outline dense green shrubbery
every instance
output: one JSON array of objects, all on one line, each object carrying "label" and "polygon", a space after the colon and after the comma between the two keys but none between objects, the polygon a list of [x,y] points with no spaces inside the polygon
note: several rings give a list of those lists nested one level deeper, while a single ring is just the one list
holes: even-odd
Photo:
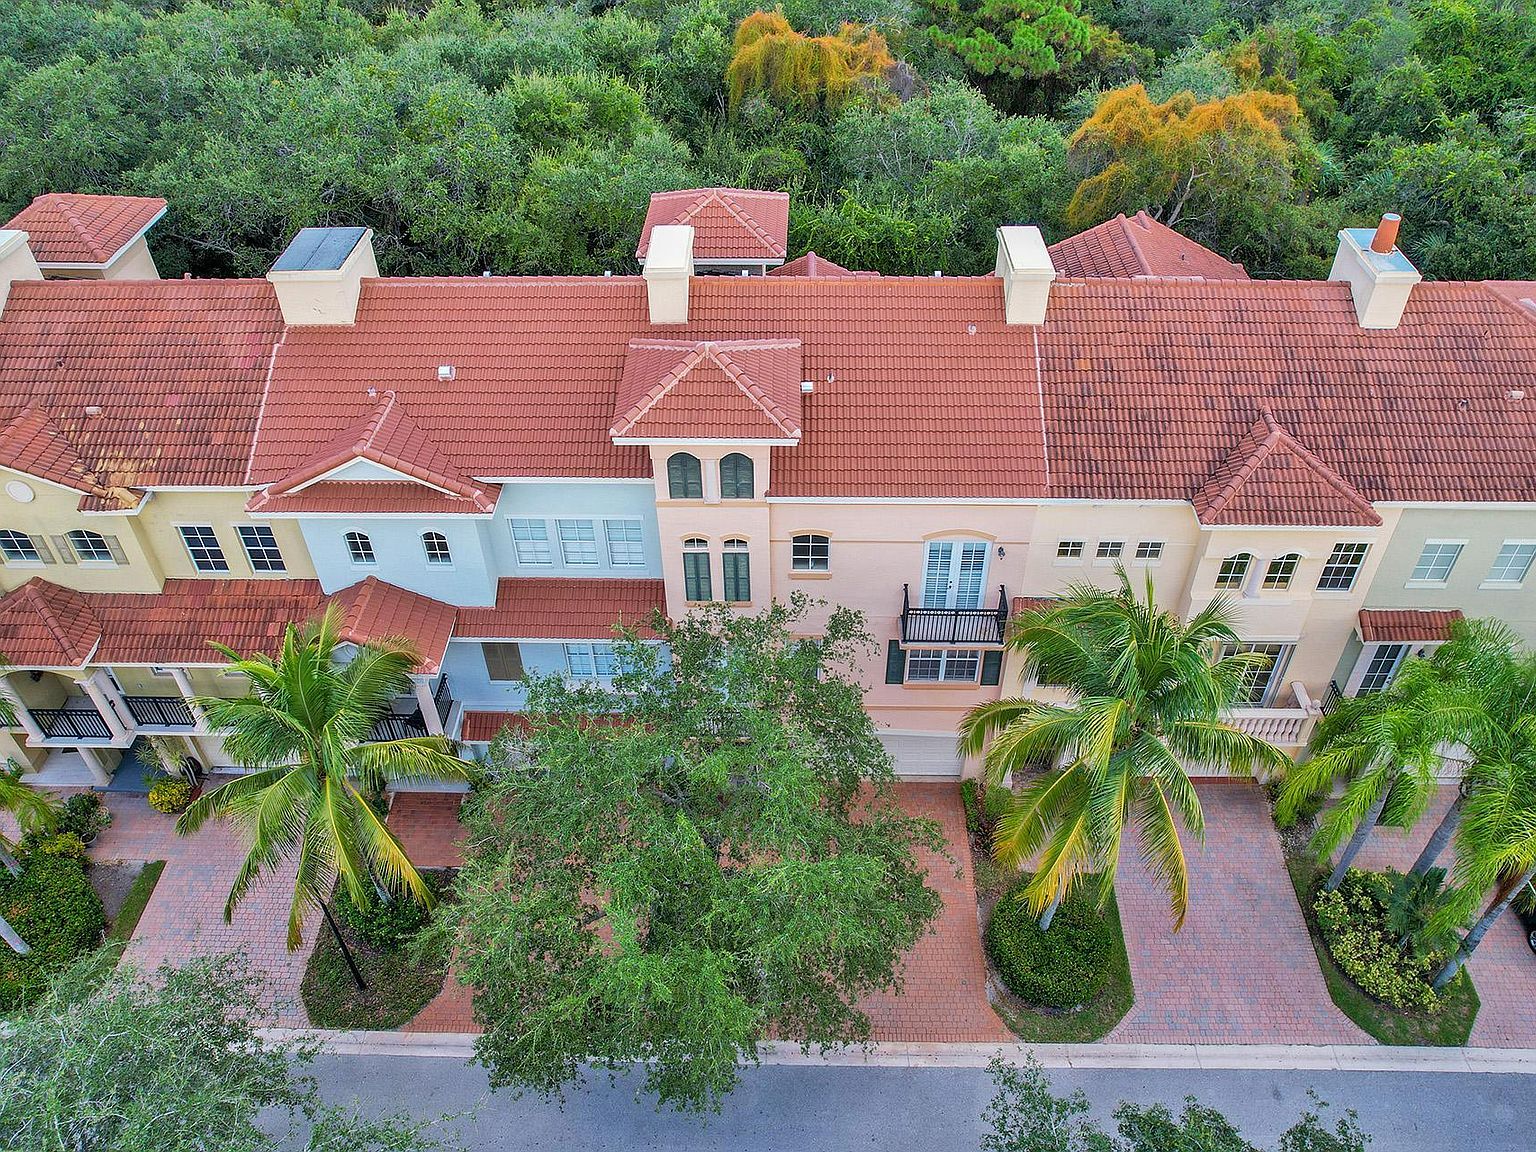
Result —
[{"label": "dense green shrubbery", "polygon": [[72,834],[87,842],[111,823],[111,814],[98,794],[94,792],[82,792],[70,796],[63,804],[58,816],[56,831],[62,834]]},{"label": "dense green shrubbery", "polygon": [[52,857],[64,858],[83,862],[87,855],[85,845],[80,836],[72,832],[34,832],[26,833],[20,844],[20,854],[23,858]]},{"label": "dense green shrubbery", "polygon": [[961,797],[964,810],[967,830],[971,836],[985,843],[989,842],[997,821],[1007,809],[1010,797],[1009,789],[998,786],[985,788],[980,780],[969,778],[961,782]]},{"label": "dense green shrubbery", "polygon": [[1314,901],[1314,909],[1321,934],[1336,964],[1362,991],[1393,1007],[1435,1011],[1440,1007],[1440,999],[1429,985],[1446,958],[1442,954],[1405,947],[1402,935],[1389,927],[1393,882],[1391,876],[1351,869],[1335,892],[1320,891]]},{"label": "dense green shrubbery", "polygon": [[[375,949],[397,950],[410,940],[427,923],[430,913],[419,901],[402,896],[386,900],[371,890],[363,906],[359,907],[351,898],[344,885],[337,890],[334,902],[335,912],[356,936]],[[431,874],[423,874],[423,878],[435,896],[442,885]]]},{"label": "dense green shrubbery", "polygon": [[988,955],[1007,989],[1031,1005],[1063,1010],[1089,1003],[1100,993],[1111,973],[1118,944],[1118,920],[1101,911],[1092,897],[1075,894],[1059,905],[1049,931],[1042,931],[1022,894],[1029,878],[1026,874],[996,905],[983,937]]},{"label": "dense green shrubbery", "polygon": [[179,814],[189,806],[192,800],[192,787],[187,781],[178,777],[169,777],[158,781],[151,786],[148,796],[148,803],[150,807],[159,812],[169,815]]},{"label": "dense green shrubbery", "polygon": [[0,1013],[8,1012],[42,991],[50,975],[68,966],[75,958],[99,944],[105,924],[103,908],[78,859],[34,853],[18,878],[0,869],[0,912],[32,950],[28,956],[20,956],[0,945]]}]

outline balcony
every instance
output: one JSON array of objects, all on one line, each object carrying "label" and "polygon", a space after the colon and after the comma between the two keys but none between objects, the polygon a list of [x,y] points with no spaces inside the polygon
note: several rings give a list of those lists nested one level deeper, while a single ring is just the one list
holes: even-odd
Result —
[{"label": "balcony", "polygon": [[77,706],[64,708],[32,708],[28,710],[46,739],[106,743],[113,739],[113,732],[103,718],[94,708]]},{"label": "balcony", "polygon": [[1236,708],[1227,713],[1227,719],[1235,726],[1251,735],[1283,748],[1303,748],[1310,740],[1313,729],[1323,709],[1320,703],[1311,699],[1303,685],[1293,681],[1276,695],[1282,697],[1288,694],[1294,702],[1294,706]]},{"label": "balcony", "polygon": [[196,719],[186,701],[178,697],[124,696],[123,701],[138,727],[144,729],[190,730],[196,727]]},{"label": "balcony", "polygon": [[[369,738],[375,742],[426,737],[433,734],[426,726],[419,706],[412,713],[390,713],[380,718],[374,725]],[[445,731],[454,703],[447,677],[443,675],[433,696],[433,706],[439,720],[439,728]],[[400,702],[408,705],[417,701],[415,697],[405,697]]]},{"label": "balcony", "polygon": [[1009,603],[1005,588],[1000,586],[997,608],[934,608],[913,606],[910,601],[910,587],[904,584],[901,620],[901,639],[904,646],[955,646],[972,647],[1001,645],[1006,635]]}]

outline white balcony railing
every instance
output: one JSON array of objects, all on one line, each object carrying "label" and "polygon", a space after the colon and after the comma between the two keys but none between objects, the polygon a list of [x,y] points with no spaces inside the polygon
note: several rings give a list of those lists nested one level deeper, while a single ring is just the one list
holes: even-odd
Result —
[{"label": "white balcony railing", "polygon": [[1231,709],[1227,718],[1244,732],[1284,748],[1302,748],[1309,742],[1315,724],[1323,712],[1320,702],[1312,699],[1300,682],[1291,682],[1279,696],[1283,697],[1288,694],[1294,702],[1291,706]]}]

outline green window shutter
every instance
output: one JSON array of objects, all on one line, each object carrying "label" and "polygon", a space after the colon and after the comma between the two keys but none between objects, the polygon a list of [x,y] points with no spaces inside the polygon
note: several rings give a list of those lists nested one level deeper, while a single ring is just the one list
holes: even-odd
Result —
[{"label": "green window shutter", "polygon": [[890,684],[904,684],[905,662],[905,654],[898,640],[893,639],[888,642],[885,683]]},{"label": "green window shutter", "polygon": [[29,537],[43,564],[52,564],[56,562],[47,537],[43,535],[30,534]]},{"label": "green window shutter", "polygon": [[751,499],[754,494],[754,472],[752,459],[741,453],[730,453],[720,461],[721,499]]},{"label": "green window shutter", "polygon": [[699,460],[690,453],[680,452],[672,455],[667,462],[670,499],[702,499],[702,468]]},{"label": "green window shutter", "polygon": [[980,681],[981,685],[998,685],[1000,681],[1003,658],[1003,653],[1000,649],[984,652],[981,666]]},{"label": "green window shutter", "polygon": [[728,552],[723,555],[723,571],[724,599],[728,602],[744,603],[751,601],[749,553],[741,552]]},{"label": "green window shutter", "polygon": [[78,563],[72,546],[66,536],[53,536],[52,540],[56,554],[65,564],[73,564]]},{"label": "green window shutter", "polygon": [[525,679],[525,674],[519,644],[515,642],[484,642],[481,646],[489,680],[497,682],[519,682]]},{"label": "green window shutter", "polygon": [[704,602],[712,599],[712,591],[709,564],[709,554],[705,552],[684,552],[683,561],[685,581],[685,600],[692,602]]}]

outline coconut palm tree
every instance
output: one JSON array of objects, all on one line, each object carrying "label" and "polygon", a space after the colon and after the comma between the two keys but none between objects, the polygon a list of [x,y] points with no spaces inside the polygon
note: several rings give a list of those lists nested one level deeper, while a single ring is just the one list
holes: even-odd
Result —
[{"label": "coconut palm tree", "polygon": [[306,910],[318,906],[345,951],[326,900],[337,883],[344,884],[355,903],[363,904],[374,885],[430,906],[430,891],[369,797],[399,779],[463,780],[469,769],[443,737],[372,741],[370,730],[396,697],[408,691],[416,656],[405,641],[361,645],[350,662],[337,661],[342,616],[334,607],[316,621],[287,627],[277,659],[261,655],[245,658],[226,648],[219,648],[251,682],[251,693],[240,699],[198,698],[211,727],[223,733],[226,751],[239,762],[254,769],[199,798],[181,816],[176,827],[181,834],[194,833],[212,817],[229,818],[246,830],[251,846],[228,895],[224,911],[226,922],[254,882],[290,857],[298,858],[287,932],[289,950],[299,947]]},{"label": "coconut palm tree", "polygon": [[[12,815],[22,833],[52,829],[57,820],[58,806],[51,796],[20,782],[21,769],[9,763],[0,774],[0,811]],[[26,955],[32,950],[5,918],[0,915],[0,938],[16,953]],[[0,832],[0,863],[11,876],[20,876],[21,868],[14,854],[17,846]]]},{"label": "coconut palm tree", "polygon": [[1110,895],[1125,829],[1134,824],[1151,873],[1168,889],[1176,928],[1182,924],[1188,909],[1188,875],[1179,826],[1198,839],[1203,838],[1203,813],[1187,769],[1190,764],[1213,765],[1235,774],[1281,770],[1291,762],[1280,749],[1229,724],[1222,716],[1268,657],[1246,653],[1221,655],[1223,647],[1237,643],[1228,600],[1219,597],[1187,622],[1157,607],[1149,574],[1143,599],[1138,598],[1124,570],[1118,572],[1119,588],[1110,592],[1088,585],[1071,585],[1062,601],[1021,615],[1008,637],[1007,647],[1023,654],[1026,672],[1068,690],[1071,700],[1062,704],[1015,698],[977,705],[961,723],[961,747],[968,756],[983,753],[989,783],[1045,760],[1054,765],[1028,783],[996,825],[993,853],[1004,866],[1022,867],[1039,857],[1024,895],[1047,929],[1056,908],[1078,880],[1098,874],[1101,901]]}]

